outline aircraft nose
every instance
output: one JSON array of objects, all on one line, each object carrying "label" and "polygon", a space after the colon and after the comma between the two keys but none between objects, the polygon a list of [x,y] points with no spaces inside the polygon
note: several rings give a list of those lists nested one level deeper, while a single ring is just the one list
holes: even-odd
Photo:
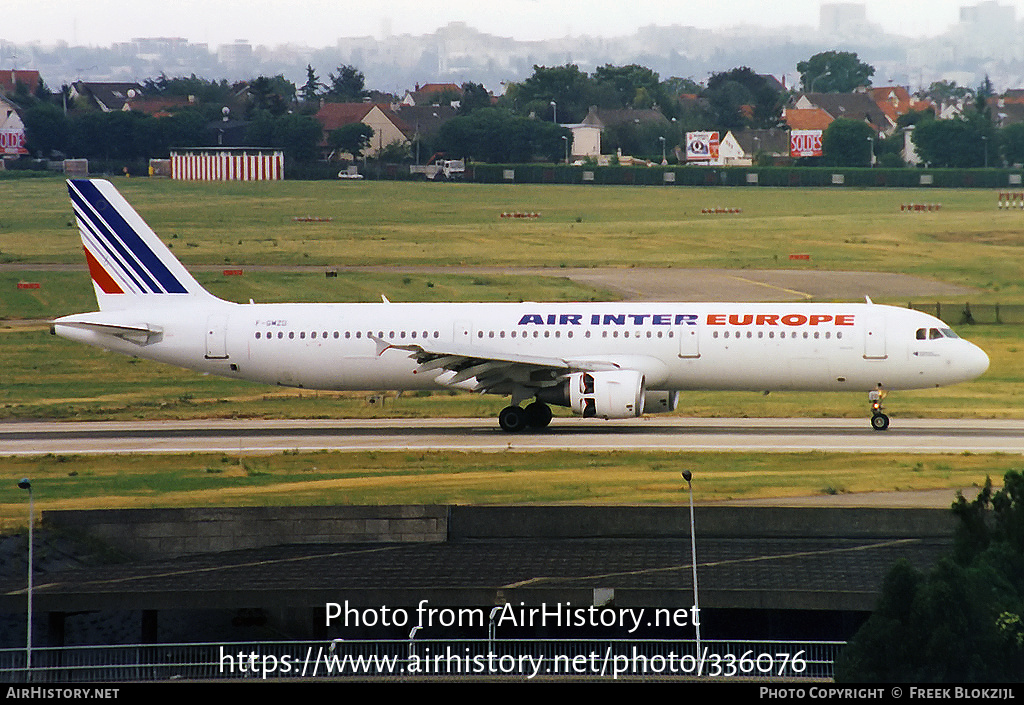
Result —
[{"label": "aircraft nose", "polygon": [[983,374],[988,368],[990,364],[990,360],[987,354],[979,347],[971,343],[968,343],[969,347],[965,350],[964,357],[964,371],[968,379],[973,379]]}]

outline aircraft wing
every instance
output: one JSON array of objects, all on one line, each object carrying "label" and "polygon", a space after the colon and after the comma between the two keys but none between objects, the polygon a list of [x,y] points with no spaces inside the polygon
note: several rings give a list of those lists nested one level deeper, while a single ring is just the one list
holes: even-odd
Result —
[{"label": "aircraft wing", "polygon": [[517,387],[537,388],[552,386],[568,374],[581,371],[601,371],[622,369],[622,365],[613,360],[560,358],[520,354],[502,350],[490,350],[476,346],[466,346],[453,343],[437,344],[394,344],[386,340],[373,336],[379,356],[390,350],[404,350],[419,364],[417,372],[422,373],[438,370],[454,373],[449,379],[443,380],[445,384],[466,388],[483,393],[513,394]]}]

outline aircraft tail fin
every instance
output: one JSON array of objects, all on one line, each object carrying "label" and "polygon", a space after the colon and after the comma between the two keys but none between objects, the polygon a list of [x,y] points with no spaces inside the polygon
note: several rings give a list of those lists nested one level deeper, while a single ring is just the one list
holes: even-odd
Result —
[{"label": "aircraft tail fin", "polygon": [[68,180],[68,189],[100,310],[117,310],[181,301],[181,297],[213,297],[192,276],[109,181],[92,179],[88,180]]}]

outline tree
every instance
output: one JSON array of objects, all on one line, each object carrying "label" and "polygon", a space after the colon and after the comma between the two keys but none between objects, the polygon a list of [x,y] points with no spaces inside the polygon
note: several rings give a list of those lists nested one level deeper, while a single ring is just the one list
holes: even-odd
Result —
[{"label": "tree", "polygon": [[550,161],[561,161],[564,154],[563,136],[571,138],[570,131],[549,121],[521,117],[499,108],[487,108],[475,111],[471,115],[457,117],[444,124],[439,131],[435,142],[437,149],[456,157],[469,157],[477,160],[494,163],[512,163],[527,162],[538,156]]},{"label": "tree", "polygon": [[48,157],[54,152],[64,152],[68,147],[70,136],[70,122],[61,109],[49,103],[40,103],[24,111],[24,120],[26,139],[26,149],[32,154]]},{"label": "tree", "polygon": [[469,82],[462,83],[462,95],[460,99],[460,106],[458,111],[460,115],[467,115],[478,109],[491,107],[492,103],[491,96],[487,90],[482,84]]},{"label": "tree", "polygon": [[822,138],[823,164],[829,166],[870,166],[874,141],[878,139],[872,127],[863,121],[845,118],[840,118],[833,121],[823,133]]},{"label": "tree", "polygon": [[826,51],[814,55],[808,59],[797,64],[797,69],[800,74],[804,91],[814,93],[849,93],[861,86],[871,86],[871,77],[875,72],[873,67],[859,60],[857,54],[852,52]]},{"label": "tree", "polygon": [[1018,681],[1024,669],[1024,476],[1018,471],[1010,471],[1004,477],[1004,488],[993,495],[990,479],[974,501],[968,502],[959,494],[952,508],[959,521],[952,554],[943,558],[929,574],[921,574],[904,561],[896,565],[886,578],[877,608],[836,661],[836,680],[867,682],[987,682]]},{"label": "tree", "polygon": [[1000,140],[1003,147],[1003,156],[1007,164],[1011,165],[1018,164],[1024,164],[1024,123],[1014,123],[1003,128],[1000,132]]},{"label": "tree", "polygon": [[318,156],[318,145],[322,136],[322,126],[311,116],[292,113],[276,116],[266,111],[258,111],[247,125],[245,140],[247,145],[257,147],[272,147],[284,150],[286,158],[298,161],[311,161]]},{"label": "tree", "polygon": [[607,64],[596,69],[593,75],[593,79],[599,94],[612,100],[612,104],[598,104],[602,107],[644,109],[668,103],[657,73],[646,67],[634,64],[626,66],[615,66]]},{"label": "tree", "polygon": [[594,92],[593,83],[585,72],[580,71],[577,65],[569,64],[561,67],[546,67],[534,65],[534,74],[522,82],[510,84],[506,90],[505,103],[515,114],[527,116],[533,113],[537,118],[554,121],[555,117],[554,110],[550,104],[554,102],[557,107],[557,118],[559,123],[578,122],[587,114]]},{"label": "tree", "polygon": [[916,150],[921,159],[930,166],[940,168],[972,168],[984,166],[987,150],[992,157],[996,154],[997,145],[989,139],[982,121],[961,117],[949,120],[926,120],[916,126],[912,138]]},{"label": "tree", "polygon": [[959,101],[965,101],[973,99],[974,95],[972,90],[965,86],[959,86],[956,81],[947,81],[944,80],[931,83],[928,89],[918,93],[919,98],[926,98],[939,105],[943,105]]},{"label": "tree", "polygon": [[303,102],[308,103],[316,103],[321,91],[325,86],[319,79],[315,71],[311,65],[307,63],[306,72],[307,79],[305,83],[299,90],[299,94]]},{"label": "tree", "polygon": [[370,146],[374,131],[372,127],[360,122],[356,122],[345,125],[334,130],[328,135],[327,143],[335,152],[347,152],[355,158],[361,157],[363,152]]},{"label": "tree", "polygon": [[250,82],[249,91],[250,102],[247,111],[250,116],[256,111],[265,111],[275,116],[280,116],[288,112],[289,105],[294,103],[296,91],[295,86],[281,75],[273,77],[260,76]]},{"label": "tree", "polygon": [[[709,78],[707,88],[701,93],[711,109],[711,118],[716,126],[723,130],[738,129],[748,126],[765,129],[775,127],[780,122],[783,104],[782,95],[767,78],[746,67],[738,67],[725,72],[715,73]],[[750,115],[748,119],[746,106],[750,106]]]},{"label": "tree", "polygon": [[365,88],[365,75],[355,67],[350,65],[340,65],[337,74],[329,74],[330,83],[325,96],[332,102],[360,102],[369,95]]}]

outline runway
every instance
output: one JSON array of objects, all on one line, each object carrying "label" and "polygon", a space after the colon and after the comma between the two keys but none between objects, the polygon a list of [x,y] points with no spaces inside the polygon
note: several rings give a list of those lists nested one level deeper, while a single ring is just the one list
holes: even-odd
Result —
[{"label": "runway", "polygon": [[119,454],[208,453],[265,454],[292,451],[440,450],[475,452],[532,452],[558,450],[725,451],[752,452],[991,453],[1024,454],[1024,421],[946,419],[942,420],[894,419],[889,430],[881,433],[870,429],[868,419],[734,419],[656,418],[608,421],[557,417],[546,430],[516,434],[501,432],[495,419],[216,420],[117,422],[9,422],[0,424],[0,456],[30,456],[48,454]]}]

